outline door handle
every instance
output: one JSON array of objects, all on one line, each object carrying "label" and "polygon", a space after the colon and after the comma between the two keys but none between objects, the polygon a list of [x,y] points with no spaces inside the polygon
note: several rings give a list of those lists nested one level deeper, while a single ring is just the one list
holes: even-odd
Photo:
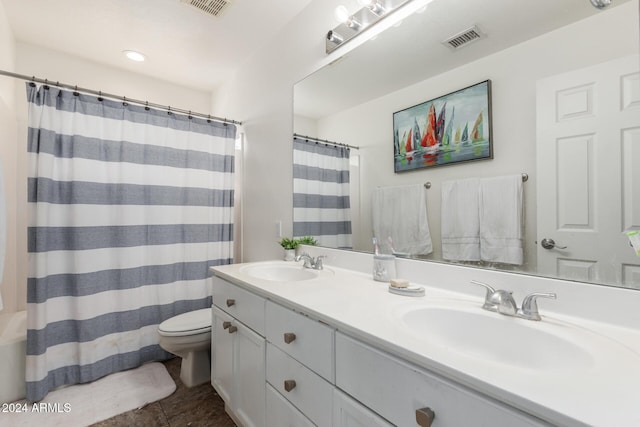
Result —
[{"label": "door handle", "polygon": [[235,299],[227,299],[226,302],[227,307],[231,307],[231,306],[235,305]]},{"label": "door handle", "polygon": [[543,248],[548,250],[556,248],[559,249],[567,249],[567,246],[558,246],[553,239],[547,238],[543,238],[541,242],[541,245]]},{"label": "door handle", "polygon": [[285,380],[284,383],[284,387],[287,392],[289,392],[295,388],[296,386],[296,381],[294,380]]},{"label": "door handle", "polygon": [[290,344],[292,342],[296,339],[296,335],[293,333],[284,333],[284,341],[286,344]]},{"label": "door handle", "polygon": [[223,329],[227,329],[232,326],[231,322],[229,321],[223,321],[223,325],[222,323]]}]

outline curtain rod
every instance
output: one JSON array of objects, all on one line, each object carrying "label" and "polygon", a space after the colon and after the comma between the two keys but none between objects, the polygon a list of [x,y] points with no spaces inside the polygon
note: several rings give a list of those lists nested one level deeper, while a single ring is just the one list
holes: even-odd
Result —
[{"label": "curtain rod", "polygon": [[210,120],[220,121],[224,123],[228,123],[241,125],[242,122],[230,119],[217,117],[206,114],[194,112],[191,111],[153,103],[149,102],[103,92],[71,85],[50,81],[46,79],[37,78],[34,76],[31,77],[2,70],[0,70],[0,75],[24,80],[58,87],[100,96],[117,100],[121,100],[125,102],[132,103],[163,110],[195,116]]},{"label": "curtain rod", "polygon": [[317,142],[328,144],[336,146],[347,147],[347,148],[359,150],[360,147],[342,143],[335,142],[327,140],[317,138],[304,135],[299,135],[301,134],[294,133],[293,135],[295,139],[296,138],[304,139],[308,141],[312,141]]}]

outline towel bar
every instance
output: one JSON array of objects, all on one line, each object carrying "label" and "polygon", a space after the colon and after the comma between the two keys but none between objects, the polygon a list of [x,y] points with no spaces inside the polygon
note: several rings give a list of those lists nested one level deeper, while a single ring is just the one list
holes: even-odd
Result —
[{"label": "towel bar", "polygon": [[[527,182],[529,177],[527,173],[522,173],[522,180],[523,182]],[[430,189],[431,187],[431,181],[430,183],[429,181],[424,183],[424,188],[426,189]]]}]

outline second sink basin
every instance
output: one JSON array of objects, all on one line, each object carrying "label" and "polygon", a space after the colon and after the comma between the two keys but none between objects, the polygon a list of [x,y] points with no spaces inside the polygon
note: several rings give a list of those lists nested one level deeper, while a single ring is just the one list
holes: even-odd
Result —
[{"label": "second sink basin", "polygon": [[319,277],[324,270],[318,270],[308,269],[299,264],[295,264],[291,262],[270,262],[266,263],[256,264],[245,267],[240,271],[254,278],[263,280],[279,282],[294,282],[310,280]]},{"label": "second sink basin", "polygon": [[405,326],[411,330],[413,334],[433,344],[464,357],[499,364],[541,372],[560,369],[579,369],[591,366],[595,362],[590,351],[594,334],[589,334],[580,328],[544,319],[538,322],[511,317],[487,311],[475,306],[436,306],[414,307],[403,310],[398,314]]}]

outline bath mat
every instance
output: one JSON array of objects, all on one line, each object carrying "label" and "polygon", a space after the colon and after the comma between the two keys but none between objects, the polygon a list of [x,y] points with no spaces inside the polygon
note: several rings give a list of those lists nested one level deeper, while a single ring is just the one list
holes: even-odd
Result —
[{"label": "bath mat", "polygon": [[32,426],[47,427],[51,426],[84,427],[134,409],[139,408],[168,396],[175,391],[176,385],[163,364],[155,362],[146,364],[138,368],[112,374],[91,383],[75,385],[50,392],[41,402],[35,403],[23,401],[2,405],[0,416],[0,425],[13,426]]}]

